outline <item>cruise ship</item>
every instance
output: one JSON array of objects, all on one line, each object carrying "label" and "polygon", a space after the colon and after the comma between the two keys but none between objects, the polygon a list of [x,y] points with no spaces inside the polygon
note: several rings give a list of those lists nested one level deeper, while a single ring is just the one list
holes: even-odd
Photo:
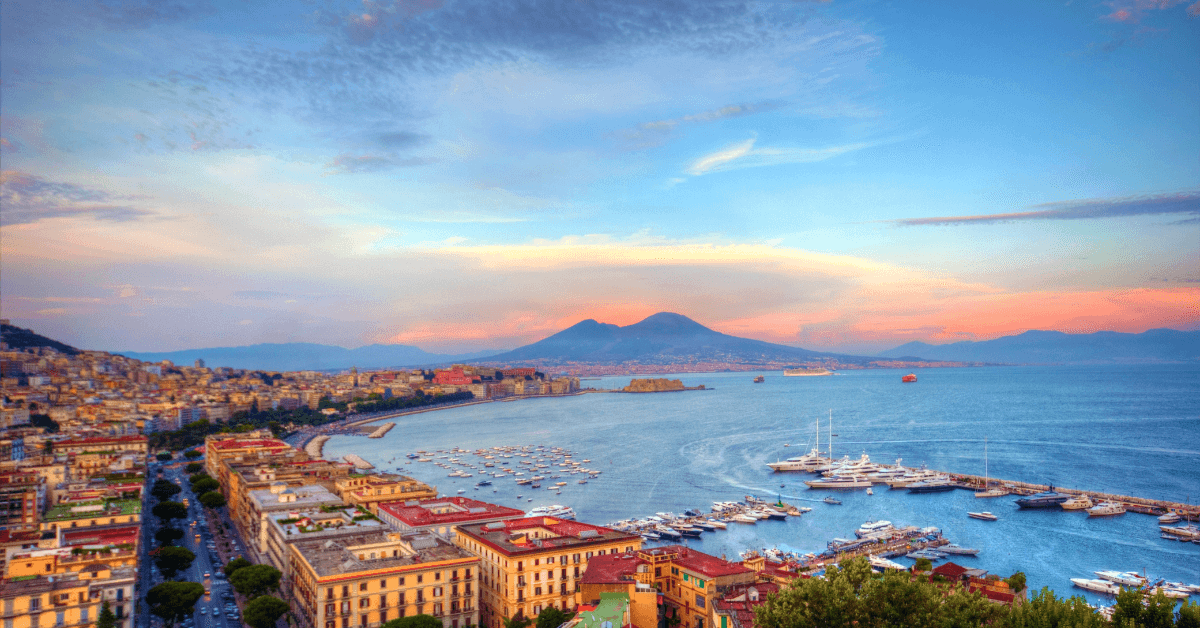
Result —
[{"label": "cruise ship", "polygon": [[824,368],[788,368],[783,371],[783,376],[823,376],[832,375],[832,372]]},{"label": "cruise ship", "polygon": [[1060,507],[1060,505],[1073,497],[1069,494],[1054,491],[1052,485],[1049,491],[1044,492],[1017,499],[1016,504],[1023,509]]},{"label": "cruise ship", "polygon": [[554,505],[537,507],[527,513],[527,517],[550,517],[573,520],[576,518],[576,514],[571,507],[556,504]]}]

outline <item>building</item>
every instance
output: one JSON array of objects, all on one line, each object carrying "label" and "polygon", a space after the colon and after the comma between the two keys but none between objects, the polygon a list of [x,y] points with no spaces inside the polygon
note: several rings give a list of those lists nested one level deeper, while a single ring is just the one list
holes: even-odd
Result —
[{"label": "building", "polygon": [[269,488],[249,491],[248,496],[249,512],[247,518],[247,534],[244,539],[249,543],[253,543],[260,555],[267,553],[267,520],[271,514],[282,512],[290,512],[314,509],[339,507],[344,504],[339,497],[321,485],[313,485],[289,487],[286,482],[276,481]]},{"label": "building", "polygon": [[990,601],[1011,606],[1023,603],[1026,598],[1026,590],[1015,591],[1010,588],[1007,582],[994,575],[989,575],[986,570],[965,567],[952,562],[947,562],[932,569],[929,577],[931,581],[938,575],[950,582],[966,586],[969,591],[978,592]]},{"label": "building", "polygon": [[94,568],[97,564],[106,566],[112,571],[136,567],[139,525],[116,525],[62,530],[58,531],[56,547],[33,547],[12,553],[7,559],[4,574],[5,578],[55,575],[85,571]]},{"label": "building", "polygon": [[135,574],[133,569],[125,568],[114,571],[103,565],[92,565],[80,572],[53,576],[32,576],[14,579],[4,579],[0,584],[0,597],[5,625],[14,628],[83,628],[94,625],[101,611],[103,602],[108,601],[113,612],[117,617],[116,624],[117,628],[132,628]]},{"label": "building", "polygon": [[140,524],[142,503],[140,499],[99,499],[90,501],[58,504],[48,509],[40,524],[40,530],[57,532],[66,529],[123,524]]},{"label": "building", "polygon": [[148,451],[148,439],[141,435],[133,435],[129,436],[85,438],[53,441],[52,450],[53,455],[68,454],[78,454],[88,452],[115,452],[136,454],[144,457]]},{"label": "building", "polygon": [[376,514],[385,522],[404,533],[431,532],[448,539],[454,539],[454,529],[460,525],[483,524],[525,518],[525,513],[519,510],[459,496],[430,499],[383,503],[379,505]]},{"label": "building", "polygon": [[[590,614],[583,609],[591,607],[596,609],[592,614],[603,616],[604,599],[622,595],[628,615],[628,624],[638,628],[656,628],[659,624],[659,592],[653,585],[654,578],[649,563],[633,552],[593,557],[578,583],[577,606],[580,618]],[[590,623],[585,621],[578,628],[585,628]]]},{"label": "building", "polygon": [[353,473],[335,481],[335,490],[347,504],[359,505],[377,514],[380,503],[412,501],[437,497],[436,487],[432,487],[407,476],[396,474],[381,473],[370,475]]},{"label": "building", "polygon": [[285,442],[274,438],[269,430],[257,430],[241,434],[216,434],[205,436],[206,471],[210,476],[219,480],[223,488],[227,486],[220,463],[227,461],[245,461],[261,455],[282,454],[295,450]]},{"label": "building", "polygon": [[715,628],[754,628],[754,609],[766,602],[769,595],[779,592],[780,584],[773,582],[756,582],[754,583],[733,585],[718,599],[712,605],[712,614],[711,625]]},{"label": "building", "polygon": [[680,628],[712,628],[712,609],[716,601],[732,585],[753,583],[756,579],[756,572],[742,565],[724,560],[684,546],[674,545],[644,550],[637,555],[647,562],[653,574],[655,587],[663,594],[662,613],[667,620],[678,617]]},{"label": "building", "polygon": [[298,541],[323,540],[355,535],[374,530],[388,530],[387,526],[373,517],[365,517],[357,507],[345,506],[337,510],[328,506],[309,506],[292,510],[268,513],[263,524],[265,546],[261,553],[265,560],[282,572],[282,588],[285,594],[290,591],[290,546]]},{"label": "building", "polygon": [[37,473],[22,469],[0,472],[0,530],[22,530],[37,529],[39,513],[45,502],[46,488],[45,479]]},{"label": "building", "polygon": [[222,462],[219,480],[222,484],[222,490],[227,498],[227,509],[230,517],[244,537],[250,538],[254,517],[249,497],[252,491],[268,489],[280,482],[293,489],[304,486],[319,485],[331,490],[334,480],[348,475],[352,467],[347,463],[338,463],[321,460],[310,460],[304,452],[297,450],[289,450],[281,454],[265,454],[253,457],[252,462],[239,462],[240,457]]},{"label": "building", "polygon": [[480,558],[434,535],[402,535],[398,532],[371,531],[335,539],[301,540],[290,545],[290,561],[292,609],[297,610],[301,628],[364,628],[377,626],[392,619],[419,614],[428,614],[441,619],[445,628],[462,628],[479,623],[478,593],[475,578],[479,571]]},{"label": "building", "polygon": [[576,606],[575,593],[577,583],[593,557],[635,551],[641,548],[642,537],[594,525],[548,517],[534,517],[486,524],[460,525],[455,530],[455,542],[461,547],[481,557],[481,606],[480,627],[500,628],[503,618],[534,617],[547,607],[570,609]]}]

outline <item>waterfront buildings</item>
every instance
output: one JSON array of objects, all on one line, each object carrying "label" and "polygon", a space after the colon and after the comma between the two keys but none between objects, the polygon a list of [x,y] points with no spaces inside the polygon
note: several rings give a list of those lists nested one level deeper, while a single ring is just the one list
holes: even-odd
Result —
[{"label": "waterfront buildings", "polygon": [[534,617],[549,606],[570,611],[576,606],[575,592],[578,581],[593,557],[636,551],[641,547],[642,537],[598,526],[548,517],[535,517],[482,524],[460,525],[455,530],[455,543],[481,559],[480,602],[480,627],[501,628],[504,618]]},{"label": "waterfront buildings", "polygon": [[519,510],[459,496],[382,504],[376,513],[383,521],[403,532],[432,532],[449,539],[454,539],[454,530],[461,525],[484,524],[524,518],[526,513]]},{"label": "waterfront buildings", "polygon": [[437,497],[436,487],[429,486],[410,477],[397,474],[361,474],[355,473],[335,481],[335,489],[346,503],[361,506],[377,514],[380,504],[412,501]]}]

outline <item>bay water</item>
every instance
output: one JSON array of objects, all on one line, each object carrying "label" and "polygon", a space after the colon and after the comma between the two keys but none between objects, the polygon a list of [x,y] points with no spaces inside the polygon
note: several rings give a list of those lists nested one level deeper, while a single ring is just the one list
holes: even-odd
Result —
[{"label": "bay water", "polygon": [[[951,557],[955,562],[1005,576],[1023,570],[1033,590],[1048,586],[1060,595],[1084,594],[1068,580],[1104,569],[1145,572],[1149,577],[1200,583],[1200,545],[1161,539],[1155,517],[1133,513],[1103,519],[1061,510],[1017,510],[1012,497],[978,500],[967,490],[918,495],[877,485],[872,496],[862,491],[810,490],[802,483],[811,473],[773,473],[765,464],[810,451],[819,419],[821,450],[827,451],[831,415],[833,456],[869,454],[873,461],[983,475],[986,437],[989,475],[998,478],[1193,503],[1200,499],[1200,365],[1008,367],[921,369],[916,383],[901,383],[902,370],[843,371],[828,377],[785,377],[779,372],[712,373],[667,375],[711,390],[645,394],[598,394],[489,403],[394,418],[397,426],[381,439],[339,435],[325,443],[325,457],[333,460],[354,452],[384,471],[397,471],[437,486],[442,494],[465,496],[523,509],[557,503],[573,506],[580,520],[596,524],[694,508],[708,513],[713,501],[740,501],[748,494],[813,508],[800,518],[737,525],[684,542],[702,551],[735,560],[742,550],[772,548],[803,553],[823,551],[832,537],[850,538],[864,521],[886,519],[896,525],[938,526],[952,542],[982,550],[977,557]],[[416,450],[528,445],[566,448],[602,475],[579,486],[579,475],[564,475],[562,492],[517,485],[511,477],[490,478],[494,486],[476,488],[481,476],[451,479],[443,468],[403,458]],[[603,389],[621,388],[629,376],[584,380],[583,385]],[[995,523],[968,519],[967,511],[990,510],[1000,517]],[[836,495],[844,505],[823,504],[826,495]],[[1101,595],[1085,593],[1092,602],[1112,603]]]}]

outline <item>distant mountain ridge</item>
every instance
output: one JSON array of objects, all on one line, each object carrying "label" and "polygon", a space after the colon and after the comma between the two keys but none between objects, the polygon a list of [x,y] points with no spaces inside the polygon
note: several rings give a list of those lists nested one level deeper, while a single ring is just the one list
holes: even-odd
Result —
[{"label": "distant mountain ridge", "polygon": [[1017,364],[1087,364],[1110,363],[1175,363],[1200,361],[1200,331],[1183,331],[1168,329],[1153,329],[1138,334],[1104,331],[1087,334],[1069,334],[1064,332],[1035,330],[985,341],[964,341],[941,345],[932,345],[922,342],[911,342],[883,352],[881,356],[893,358],[910,358],[917,357],[929,360]]},{"label": "distant mountain ridge", "polygon": [[496,350],[463,354],[432,354],[414,346],[373,344],[354,349],[310,343],[264,343],[244,346],[184,350],[168,352],[142,352],[114,351],[122,355],[147,362],[167,360],[177,364],[189,365],[202,358],[209,367],[228,367],[253,370],[284,371],[347,369],[352,367],[367,368],[413,367],[464,361],[494,354]]},{"label": "distant mountain ridge", "polygon": [[493,363],[534,363],[565,364],[569,363],[608,364],[638,363],[645,364],[675,364],[689,362],[724,362],[744,364],[763,364],[793,361],[798,362],[827,359],[866,364],[874,358],[820,352],[728,335],[710,329],[681,314],[660,312],[634,324],[623,327],[587,319],[537,342],[503,353],[474,361]]},{"label": "distant mountain ridge", "polygon": [[43,347],[53,348],[61,353],[75,356],[83,351],[58,341],[42,336],[30,330],[5,323],[0,325],[0,341],[4,342],[11,350],[18,350]]}]

